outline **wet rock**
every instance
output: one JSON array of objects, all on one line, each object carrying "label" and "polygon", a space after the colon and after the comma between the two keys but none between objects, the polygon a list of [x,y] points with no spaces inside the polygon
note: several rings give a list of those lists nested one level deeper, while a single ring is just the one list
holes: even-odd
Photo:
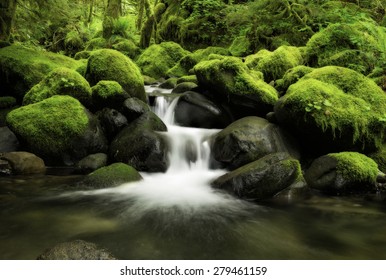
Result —
[{"label": "wet rock", "polygon": [[92,172],[104,166],[106,166],[108,158],[107,154],[102,153],[98,153],[96,154],[92,154],[87,156],[81,160],[76,164],[76,166],[79,172],[84,174]]},{"label": "wet rock", "polygon": [[126,164],[122,163],[115,163],[98,169],[86,176],[86,177],[80,184],[83,188],[92,189],[110,188],[126,183],[142,180],[142,177],[135,168]]},{"label": "wet rock", "polygon": [[237,168],[245,164],[256,160],[268,154],[280,152],[288,152],[295,158],[300,158],[296,142],[286,132],[276,125],[270,123],[265,119],[257,117],[247,117],[234,122],[218,133],[213,136],[213,140],[212,149],[214,158],[218,161],[227,164],[232,169]]},{"label": "wet rock", "polygon": [[19,146],[19,142],[15,135],[8,127],[4,126],[5,127],[0,127],[0,152],[10,152],[18,150]]},{"label": "wet rock", "polygon": [[123,162],[129,164],[139,171],[156,172],[165,172],[169,164],[168,159],[168,145],[166,141],[159,131],[166,131],[167,129],[164,123],[152,112],[147,112],[131,123],[121,131],[111,143],[109,152],[110,158],[117,162]]},{"label": "wet rock", "polygon": [[0,153],[0,174],[11,175],[19,175],[40,174],[44,174],[46,171],[46,167],[44,161],[40,158],[33,154],[28,152],[10,152],[8,153]]},{"label": "wet rock", "polygon": [[377,177],[379,173],[377,164],[373,160],[362,154],[355,152],[343,152],[339,153],[333,153],[319,157],[313,161],[310,167],[306,170],[305,179],[310,187],[326,193],[335,195],[339,194],[362,193],[376,190],[376,185]]},{"label": "wet rock", "polygon": [[183,82],[178,84],[177,84],[175,88],[172,91],[172,93],[182,93],[193,90],[193,89],[197,87],[197,84],[193,82]]},{"label": "wet rock", "polygon": [[200,94],[195,92],[189,91],[179,98],[177,105],[175,109],[175,120],[179,125],[188,127],[207,128],[223,128],[232,122],[232,118],[226,111],[204,96]]},{"label": "wet rock", "polygon": [[172,89],[176,87],[177,83],[177,78],[170,78],[168,79],[159,85],[160,88],[165,89]]},{"label": "wet rock", "polygon": [[100,248],[95,244],[81,240],[76,240],[57,244],[57,245],[52,248],[47,250],[43,253],[37,257],[37,260],[116,260],[116,258],[109,252],[106,249]]},{"label": "wet rock", "polygon": [[118,111],[114,109],[106,108],[104,108],[104,109],[96,113],[100,123],[105,135],[110,142],[123,128],[124,127],[128,125],[128,121],[126,117]]},{"label": "wet rock", "polygon": [[290,154],[284,153],[274,153],[266,156],[258,160],[245,165],[218,178],[211,183],[213,187],[225,190],[243,199],[256,201],[270,198],[281,191],[291,186],[301,175],[300,163],[295,159],[291,158]]},{"label": "wet rock", "polygon": [[136,119],[142,115],[143,114],[150,111],[150,107],[146,103],[142,101],[137,98],[129,98],[124,101],[124,102],[122,106],[121,111],[126,118],[130,122]]}]

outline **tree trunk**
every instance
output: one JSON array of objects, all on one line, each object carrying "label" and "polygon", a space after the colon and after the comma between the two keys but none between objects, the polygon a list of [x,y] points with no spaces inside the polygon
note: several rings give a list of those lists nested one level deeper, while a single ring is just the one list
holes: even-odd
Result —
[{"label": "tree trunk", "polygon": [[106,39],[110,38],[112,34],[113,28],[113,19],[116,19],[120,17],[122,9],[121,8],[121,0],[108,0],[108,2],[106,12],[104,17],[103,26],[103,37]]},{"label": "tree trunk", "polygon": [[90,24],[92,20],[92,16],[94,7],[94,0],[90,0],[89,7],[89,12],[88,16],[87,23]]},{"label": "tree trunk", "polygon": [[17,0],[0,0],[0,40],[8,41],[9,39],[14,18],[17,4]]}]

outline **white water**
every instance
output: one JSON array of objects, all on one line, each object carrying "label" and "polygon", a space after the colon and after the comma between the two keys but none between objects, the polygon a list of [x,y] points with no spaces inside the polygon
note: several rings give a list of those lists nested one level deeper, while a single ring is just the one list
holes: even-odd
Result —
[{"label": "white water", "polygon": [[124,184],[113,188],[76,193],[86,195],[104,195],[115,201],[129,201],[130,205],[127,210],[134,214],[145,213],[154,210],[178,209],[184,212],[195,212],[204,209],[212,211],[239,212],[241,208],[245,208],[245,203],[225,193],[214,189],[210,187],[210,182],[225,173],[225,170],[212,170],[209,168],[210,162],[210,149],[208,140],[211,135],[219,131],[216,129],[205,129],[182,127],[175,125],[174,120],[174,111],[178,98],[171,98],[157,97],[155,102],[154,111],[164,122],[167,125],[168,131],[164,133],[169,140],[171,149],[169,155],[170,165],[166,173],[141,173],[145,180],[137,182]]}]

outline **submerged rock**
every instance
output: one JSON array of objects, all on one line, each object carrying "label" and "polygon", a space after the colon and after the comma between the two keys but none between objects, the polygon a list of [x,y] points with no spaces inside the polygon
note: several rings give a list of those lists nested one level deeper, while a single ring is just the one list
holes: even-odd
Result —
[{"label": "submerged rock", "polygon": [[355,152],[342,152],[340,153],[333,153],[319,157],[313,161],[310,167],[306,170],[305,179],[310,187],[326,193],[335,194],[339,194],[362,193],[376,190],[376,184],[378,173],[378,166],[372,159],[362,154]]},{"label": "submerged rock", "polygon": [[113,163],[113,164],[100,168],[89,174],[86,177],[80,184],[83,187],[94,189],[108,188],[115,187],[122,184],[141,180],[143,179],[136,169],[131,166],[123,163]]},{"label": "submerged rock", "polygon": [[218,178],[211,183],[213,187],[225,190],[241,198],[254,201],[267,199],[272,197],[281,191],[289,187],[298,180],[302,173],[299,162],[286,153],[274,153],[266,156],[258,160],[240,167]]},{"label": "submerged rock", "polygon": [[22,175],[39,174],[43,174],[46,172],[46,168],[45,164],[43,160],[37,156],[31,153],[27,152],[9,152],[7,153],[0,153],[0,162],[1,160],[0,169],[0,174],[9,175]]},{"label": "submerged rock", "polygon": [[15,134],[25,148],[43,158],[47,164],[56,165],[71,165],[87,155],[94,153],[106,151],[107,147],[107,141],[96,118],[91,114],[81,105],[79,101],[69,96],[54,96],[40,102],[21,107],[10,112],[7,116],[7,122],[9,127]]},{"label": "submerged rock", "polygon": [[230,168],[234,169],[272,153],[283,152],[289,152],[294,158],[299,158],[299,154],[296,143],[292,137],[277,125],[273,124],[262,118],[256,117],[246,117],[236,121],[218,133],[213,136],[212,152],[215,159],[220,162],[227,164]]},{"label": "submerged rock", "polygon": [[116,260],[116,258],[109,252],[106,249],[100,248],[95,244],[81,240],[73,240],[75,241],[64,242],[58,244],[52,248],[47,250],[37,257],[37,260]]}]

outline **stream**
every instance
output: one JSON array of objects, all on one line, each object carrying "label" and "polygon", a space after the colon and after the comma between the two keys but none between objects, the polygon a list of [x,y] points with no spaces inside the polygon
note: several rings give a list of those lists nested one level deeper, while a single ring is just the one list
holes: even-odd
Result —
[{"label": "stream", "polygon": [[[210,136],[220,130],[180,127],[174,123],[173,112],[177,99],[156,97],[154,112],[168,125],[168,132],[164,133],[171,143],[170,166],[166,173],[142,173],[143,181],[125,184],[114,188],[86,191],[75,190],[69,186],[81,179],[80,175],[58,175],[54,173],[42,176],[26,176],[0,177],[0,259],[34,259],[45,250],[61,242],[79,239],[93,242],[107,249],[119,259],[386,259],[386,207],[382,197],[325,197],[315,193],[306,200],[291,204],[264,203],[257,204],[241,200],[219,190],[210,187],[210,182],[227,171],[210,168],[210,150],[207,141]],[[155,89],[146,87],[147,93]]]}]

